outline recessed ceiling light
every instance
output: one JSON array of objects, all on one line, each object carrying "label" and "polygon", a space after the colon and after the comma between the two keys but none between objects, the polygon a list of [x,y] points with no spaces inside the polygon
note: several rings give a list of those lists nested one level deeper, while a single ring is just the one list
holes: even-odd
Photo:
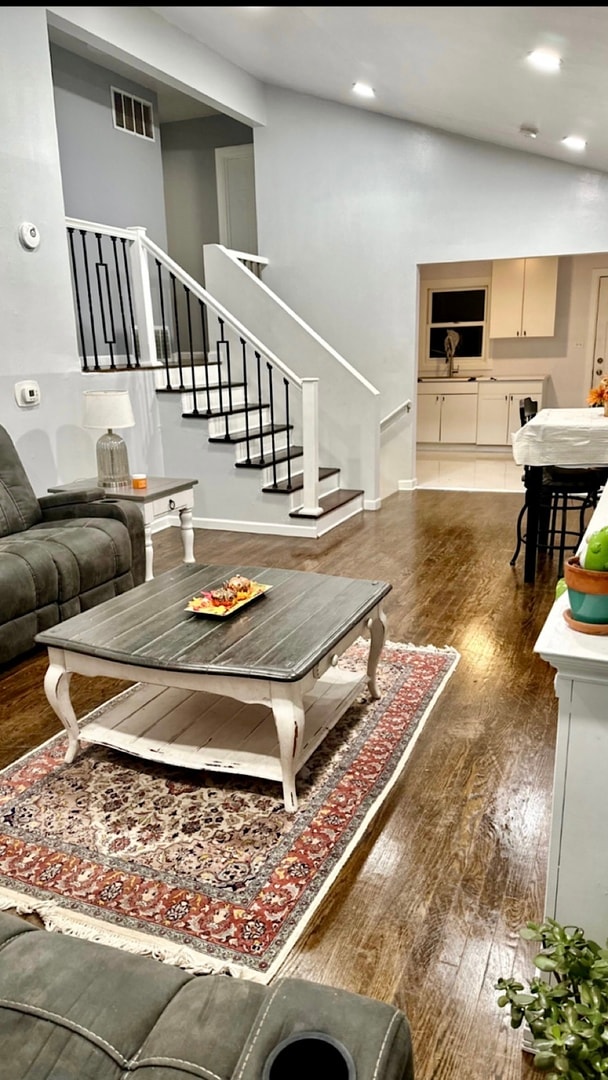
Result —
[{"label": "recessed ceiling light", "polygon": [[570,149],[576,151],[580,151],[584,150],[587,144],[585,140],[581,137],[572,135],[565,137],[561,140],[564,145]]},{"label": "recessed ceiling light", "polygon": [[541,48],[535,50],[529,54],[527,58],[530,63],[539,70],[547,72],[554,72],[559,70],[562,62],[561,57],[556,53],[551,50]]},{"label": "recessed ceiling light", "polygon": [[361,82],[355,82],[352,88],[353,92],[361,96],[371,98],[375,96],[375,90],[368,84]]},{"label": "recessed ceiling light", "polygon": [[524,136],[532,139],[536,139],[539,134],[539,129],[533,125],[522,124],[519,129],[520,133]]}]

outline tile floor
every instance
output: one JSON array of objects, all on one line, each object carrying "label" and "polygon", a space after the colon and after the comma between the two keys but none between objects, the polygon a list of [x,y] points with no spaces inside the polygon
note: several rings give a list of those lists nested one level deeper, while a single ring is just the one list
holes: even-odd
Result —
[{"label": "tile floor", "polygon": [[441,453],[419,450],[416,459],[417,487],[438,490],[471,490],[523,492],[522,467],[515,464],[511,455],[493,454],[477,455],[473,454]]}]

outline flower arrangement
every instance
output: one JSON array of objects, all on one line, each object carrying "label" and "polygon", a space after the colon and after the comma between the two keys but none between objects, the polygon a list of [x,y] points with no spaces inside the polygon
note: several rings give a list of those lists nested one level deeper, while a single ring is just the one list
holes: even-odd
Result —
[{"label": "flower arrangement", "polygon": [[608,405],[608,377],[602,378],[597,387],[593,387],[589,392],[587,398],[587,403],[591,406]]}]

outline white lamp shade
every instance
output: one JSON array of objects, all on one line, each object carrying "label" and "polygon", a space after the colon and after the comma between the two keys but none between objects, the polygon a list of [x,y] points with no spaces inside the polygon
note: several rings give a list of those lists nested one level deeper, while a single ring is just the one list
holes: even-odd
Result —
[{"label": "white lamp shade", "polygon": [[84,391],[84,415],[83,426],[88,428],[115,429],[130,427],[135,425],[134,417],[128,391]]}]

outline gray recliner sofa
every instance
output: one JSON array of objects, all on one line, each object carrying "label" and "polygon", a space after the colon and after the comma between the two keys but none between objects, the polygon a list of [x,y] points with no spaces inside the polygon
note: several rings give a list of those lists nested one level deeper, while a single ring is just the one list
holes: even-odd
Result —
[{"label": "gray recliner sofa", "polygon": [[63,492],[36,497],[12,439],[0,425],[0,665],[34,648],[36,634],[143,582],[145,575],[145,544],[143,519],[137,505],[118,498],[107,498],[102,488],[75,492]]},{"label": "gray recliner sofa", "polygon": [[7,1079],[14,1080],[126,1080],[131,1076],[155,1080],[311,1080],[414,1080],[414,1070],[409,1025],[404,1013],[394,1007],[357,994],[298,979],[284,979],[268,986],[224,975],[192,975],[176,967],[101,944],[40,929],[6,912],[0,912],[0,1046]]}]

